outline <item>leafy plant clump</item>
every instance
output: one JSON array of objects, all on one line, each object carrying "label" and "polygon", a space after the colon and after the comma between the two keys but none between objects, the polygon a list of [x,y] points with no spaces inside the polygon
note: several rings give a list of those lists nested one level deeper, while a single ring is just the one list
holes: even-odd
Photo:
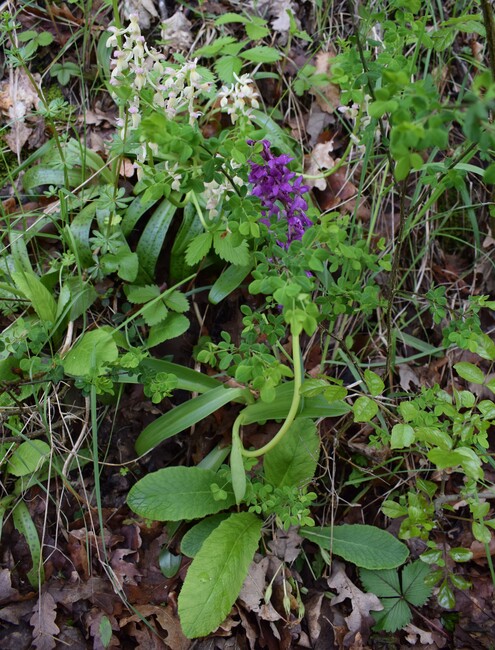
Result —
[{"label": "leafy plant clump", "polygon": [[[494,392],[492,186],[495,182],[495,142],[492,121],[495,93],[495,29],[488,2],[441,4],[395,1],[363,4],[338,26],[323,3],[283,9],[235,3],[219,17],[208,3],[185,5],[153,31],[140,10],[122,20],[116,3],[49,9],[50,20],[27,19],[23,7],[5,15],[0,31],[11,82],[1,81],[2,142],[15,156],[2,152],[5,199],[2,204],[0,275],[0,405],[2,412],[0,526],[4,545],[14,538],[10,567],[17,595],[26,581],[39,596],[33,612],[35,646],[58,637],[57,605],[69,602],[49,589],[51,579],[77,573],[83,582],[102,570],[128,608],[146,601],[125,587],[141,588],[142,564],[157,556],[167,594],[177,593],[181,634],[190,639],[211,635],[230,618],[266,617],[273,635],[300,628],[313,644],[306,608],[314,607],[313,591],[329,596],[335,608],[348,597],[353,615],[342,609],[347,645],[383,632],[401,635],[419,612],[418,625],[456,607],[459,591],[470,589],[469,562],[482,558],[493,589],[493,458],[490,441],[495,421]],[[172,597],[124,623],[94,610],[84,635],[103,647],[126,645],[123,628],[137,629],[146,616],[177,618]],[[160,635],[159,626],[148,622],[144,633]],[[39,614],[44,606],[52,623],[43,626]]]}]

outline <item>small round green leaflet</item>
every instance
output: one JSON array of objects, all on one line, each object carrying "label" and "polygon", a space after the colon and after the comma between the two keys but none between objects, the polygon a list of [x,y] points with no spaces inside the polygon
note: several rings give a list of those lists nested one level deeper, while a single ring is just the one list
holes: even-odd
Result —
[{"label": "small round green leaflet", "polygon": [[351,525],[346,524],[342,526],[315,528],[302,527],[299,532],[301,536],[317,544],[322,548],[360,567],[372,570],[389,569],[395,568],[403,564],[409,555],[409,551],[406,545],[399,541],[391,534],[374,526],[357,524]]}]

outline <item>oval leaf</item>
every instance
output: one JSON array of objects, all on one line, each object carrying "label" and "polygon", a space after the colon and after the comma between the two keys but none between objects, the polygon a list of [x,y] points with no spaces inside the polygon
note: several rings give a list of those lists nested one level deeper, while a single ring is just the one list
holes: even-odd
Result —
[{"label": "oval leaf", "polygon": [[213,531],[205,541],[190,566],[179,597],[178,605],[179,615],[184,633],[189,638],[206,636],[220,625],[227,616],[239,594],[260,539],[262,521],[252,513],[243,512],[233,514]]},{"label": "oval leaf", "polygon": [[140,516],[157,521],[180,521],[184,519],[194,519],[218,512],[229,507],[235,503],[232,486],[222,486],[222,490],[225,495],[225,499],[218,499],[211,486],[216,483],[217,475],[214,471],[195,467],[169,467],[149,474],[140,480],[131,488],[127,500],[129,507]]},{"label": "oval leaf", "polygon": [[409,551],[406,545],[399,541],[392,534],[373,526],[356,524],[350,525],[346,524],[332,528],[326,527],[313,529],[304,527],[300,531],[301,535],[317,544],[323,549],[331,552],[360,567],[374,570],[395,568],[403,564],[409,555]]},{"label": "oval leaf", "polygon": [[228,513],[220,513],[205,518],[193,526],[182,538],[180,549],[183,554],[191,558],[194,558],[202,546],[204,542],[218,525],[230,516]]},{"label": "oval leaf", "polygon": [[264,461],[264,474],[267,481],[276,487],[291,486],[303,487],[313,479],[318,462],[320,442],[315,423],[309,419],[297,418],[284,436],[283,443],[276,445],[272,450],[265,454]]}]

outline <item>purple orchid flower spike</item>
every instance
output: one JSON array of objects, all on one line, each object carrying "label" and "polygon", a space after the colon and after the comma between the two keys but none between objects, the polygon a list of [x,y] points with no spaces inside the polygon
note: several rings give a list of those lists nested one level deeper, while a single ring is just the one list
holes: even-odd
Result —
[{"label": "purple orchid flower spike", "polygon": [[[312,224],[306,214],[308,206],[302,195],[310,190],[304,185],[302,177],[289,170],[287,166],[293,159],[285,153],[275,157],[271,151],[271,143],[267,140],[262,140],[263,150],[260,155],[266,164],[259,164],[248,160],[251,170],[248,179],[253,185],[252,194],[260,198],[263,208],[262,213],[263,217],[262,222],[269,226],[271,216],[279,219],[286,218],[288,226],[288,233],[287,244],[277,243],[287,249],[292,241],[301,239],[306,229]],[[256,144],[251,139],[248,144]]]}]

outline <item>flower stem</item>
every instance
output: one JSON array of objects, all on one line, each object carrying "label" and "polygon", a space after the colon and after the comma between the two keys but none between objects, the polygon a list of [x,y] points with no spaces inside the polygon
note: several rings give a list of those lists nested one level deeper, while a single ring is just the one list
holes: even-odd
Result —
[{"label": "flower stem", "polygon": [[[289,411],[285,420],[278,432],[268,443],[259,449],[255,450],[246,450],[241,447],[241,452],[244,457],[251,458],[255,458],[259,457],[273,449],[282,439],[292,424],[297,414],[301,398],[300,393],[300,389],[302,381],[302,368],[299,335],[292,333],[292,340],[293,363],[294,373],[294,390],[291,405]],[[234,421],[233,432],[233,436],[239,435],[239,429],[242,424],[242,414]]]}]

